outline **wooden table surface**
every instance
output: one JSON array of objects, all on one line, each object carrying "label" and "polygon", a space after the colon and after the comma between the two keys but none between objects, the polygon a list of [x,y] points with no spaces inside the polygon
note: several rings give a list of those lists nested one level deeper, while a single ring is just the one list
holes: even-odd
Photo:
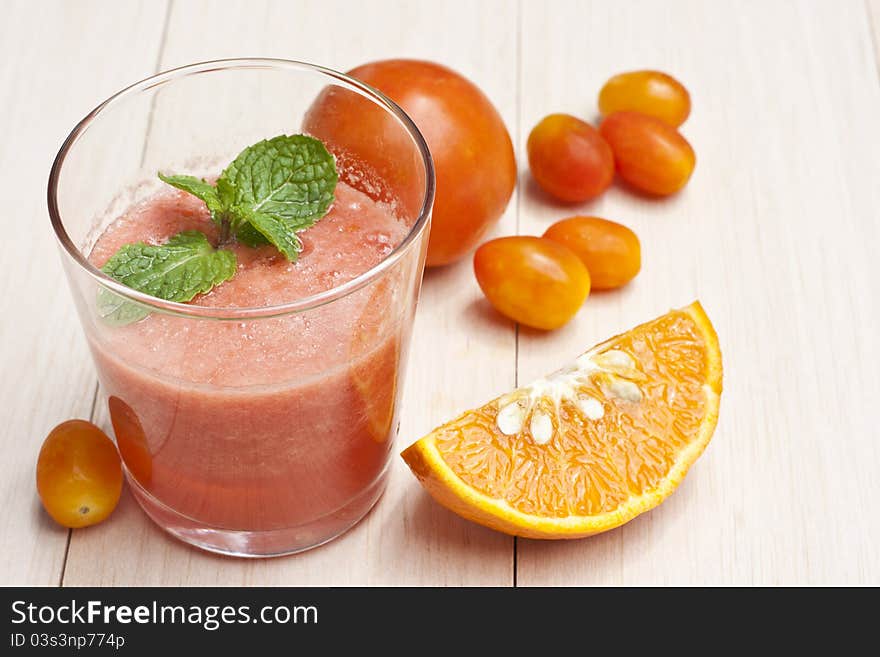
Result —
[{"label": "wooden table surface", "polygon": [[[875,418],[880,398],[880,293],[877,281],[880,244],[880,93],[877,44],[880,39],[880,0],[749,0],[730,4],[698,0],[344,1],[62,1],[0,0],[0,199],[2,203],[0,377],[0,501],[0,584],[53,585],[299,585],[880,584],[880,436]],[[459,70],[482,87],[501,112],[515,141],[520,167],[519,187],[494,234],[538,234],[554,220],[586,210],[633,226],[643,243],[643,273],[620,293],[594,294],[572,323],[557,332],[539,335],[494,315],[480,295],[468,261],[426,274],[410,358],[398,448],[459,412],[558,366],[602,338],[699,297],[716,325],[724,354],[725,386],[716,436],[679,490],[661,507],[612,532],[591,539],[562,542],[520,541],[463,521],[430,500],[397,458],[389,490],[375,510],[345,537],[303,555],[250,562],[207,555],[167,537],[142,514],[127,492],[110,522],[73,533],[54,525],[40,509],[34,486],[34,464],[43,437],[58,421],[81,416],[108,425],[103,408],[96,408],[96,379],[60,265],[46,212],[45,187],[51,161],[67,132],[94,105],[125,85],[164,69],[197,61],[234,56],[268,56],[314,61],[343,71],[367,60],[397,56],[434,59]],[[684,193],[662,203],[635,197],[616,187],[597,201],[574,207],[555,206],[535,190],[524,162],[527,132],[544,114],[563,111],[595,119],[597,91],[610,74],[645,67],[670,71],[686,83],[693,96],[693,114],[682,129],[699,156],[695,175]]]}]

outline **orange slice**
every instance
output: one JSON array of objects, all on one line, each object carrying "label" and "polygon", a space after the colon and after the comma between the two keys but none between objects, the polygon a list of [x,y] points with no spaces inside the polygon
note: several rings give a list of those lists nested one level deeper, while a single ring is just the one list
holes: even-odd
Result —
[{"label": "orange slice", "polygon": [[721,356],[715,331],[698,301],[611,339],[584,353],[567,367],[472,410],[439,427],[406,449],[401,455],[430,494],[443,505],[467,519],[510,534],[534,538],[579,538],[612,529],[657,506],[674,491],[710,440],[717,420],[722,382]]}]

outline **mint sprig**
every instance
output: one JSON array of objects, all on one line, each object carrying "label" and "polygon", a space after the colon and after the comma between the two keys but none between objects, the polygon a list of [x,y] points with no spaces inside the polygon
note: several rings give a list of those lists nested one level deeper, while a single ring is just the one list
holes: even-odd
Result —
[{"label": "mint sprig", "polygon": [[[338,177],[334,158],[319,140],[303,135],[282,135],[247,147],[220,175],[215,185],[194,176],[158,174],[161,181],[202,199],[219,231],[220,246],[235,238],[251,247],[272,244],[290,261],[295,261],[302,249],[302,243],[297,233],[311,226],[325,215],[333,201]],[[197,231],[183,231],[159,246],[140,242],[123,246],[108,261],[102,269],[106,274],[129,287],[168,301],[185,302],[233,277],[237,269],[236,257],[232,251],[214,248],[204,233]],[[149,310],[103,288],[98,296],[98,312],[108,323],[125,324],[147,317]]]},{"label": "mint sprig", "polygon": [[338,177],[334,159],[321,141],[304,135],[282,135],[245,148],[221,174],[215,186],[192,176],[158,174],[164,182],[196,196],[205,202],[224,242],[234,235],[241,241],[253,247],[266,242],[273,244],[289,261],[295,261],[303,247],[297,233],[311,226],[325,215],[333,201]]}]

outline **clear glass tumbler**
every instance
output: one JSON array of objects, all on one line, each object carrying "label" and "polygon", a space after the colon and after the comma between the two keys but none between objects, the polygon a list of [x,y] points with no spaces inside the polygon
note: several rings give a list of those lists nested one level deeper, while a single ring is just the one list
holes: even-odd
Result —
[{"label": "clear glass tumbler", "polygon": [[[79,316],[93,357],[131,489],[146,513],[165,530],[189,543],[211,551],[249,557],[288,554],[314,547],[341,534],[365,516],[384,490],[397,427],[403,366],[422,276],[434,189],[433,165],[424,139],[403,111],[380,93],[345,75],[313,65],[283,60],[249,59],[201,63],[165,72],[130,86],[101,104],[75,127],[54,161],[48,188],[49,212]],[[392,208],[407,235],[368,271],[314,294],[282,305],[220,308],[162,301],[122,286],[88,262],[91,250],[104,228],[129,209],[167,189],[155,176],[158,170],[214,177],[245,147],[268,137],[306,131],[322,139],[336,156],[341,182]],[[107,298],[140,308],[147,318],[126,325],[107,317]]]}]

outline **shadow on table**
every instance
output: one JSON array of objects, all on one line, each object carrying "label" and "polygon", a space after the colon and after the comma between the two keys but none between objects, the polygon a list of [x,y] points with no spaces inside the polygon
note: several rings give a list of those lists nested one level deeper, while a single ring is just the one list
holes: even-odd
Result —
[{"label": "shadow on table", "polygon": [[[617,190],[647,203],[660,204],[673,202],[680,194],[665,196],[647,193],[629,184],[616,174],[613,181],[607,190],[598,196],[583,202],[565,202],[544,191],[531,175],[527,173],[520,177],[524,200],[540,206],[552,208],[559,211],[547,216],[546,227],[564,218],[578,215],[583,216],[606,216],[606,211],[598,211],[600,202],[609,191]],[[614,219],[613,215],[605,218]]]},{"label": "shadow on table", "polygon": [[696,506],[687,491],[688,484],[685,480],[674,494],[658,507],[635,518],[622,526],[604,533],[582,539],[547,541],[519,538],[517,542],[518,586],[578,586],[601,585],[615,586],[660,583],[663,579],[662,574],[648,582],[627,573],[627,564],[637,565],[638,573],[644,573],[647,567],[662,568],[662,563],[682,557],[679,553],[682,543],[677,533],[687,532]]}]

